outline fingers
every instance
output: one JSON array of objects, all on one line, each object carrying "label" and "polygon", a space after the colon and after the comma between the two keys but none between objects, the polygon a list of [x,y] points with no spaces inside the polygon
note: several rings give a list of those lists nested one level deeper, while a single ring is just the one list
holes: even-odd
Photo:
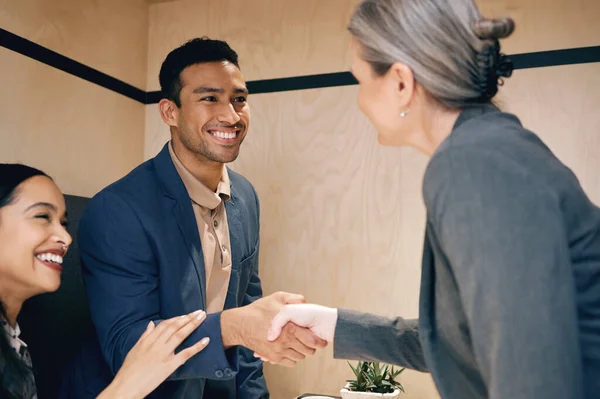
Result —
[{"label": "fingers", "polygon": [[188,321],[179,327],[179,329],[175,331],[167,341],[167,343],[173,351],[194,331],[199,327],[206,318],[206,313],[203,311],[198,311],[186,316]]},{"label": "fingers", "polygon": [[175,363],[181,365],[183,364],[192,357],[203,350],[208,345],[210,341],[209,337],[206,337],[201,340],[192,346],[181,351],[175,356]]},{"label": "fingers", "polygon": [[[255,353],[254,357],[258,358],[265,362],[268,362],[272,364],[277,364],[290,363],[289,361],[293,362],[294,366],[298,360],[299,361],[306,359],[304,355],[292,349],[285,349],[279,354],[272,358],[269,358],[265,356]],[[285,361],[288,360],[288,362]]]},{"label": "fingers", "polygon": [[187,315],[172,318],[164,321],[159,324],[152,335],[155,336],[155,341],[166,342],[183,327],[190,323],[197,324],[190,332],[197,328],[206,316],[204,311],[199,310]]},{"label": "fingers", "polygon": [[297,362],[294,360],[287,358],[281,358],[278,362],[274,361],[272,361],[269,359],[260,355],[255,354],[255,358],[256,357],[260,359],[265,363],[269,363],[273,365],[279,365],[291,368],[295,366]]},{"label": "fingers", "polygon": [[301,354],[305,357],[307,356],[311,356],[315,354],[316,350],[305,345],[301,342],[298,340],[296,340],[291,343],[290,347],[295,351]]},{"label": "fingers", "polygon": [[[305,328],[294,328],[293,332],[294,336],[298,339],[298,341],[307,347],[312,349],[314,355],[315,350],[324,348],[327,346],[328,342],[320,338],[313,333],[309,330]],[[301,352],[307,354],[309,353]]]},{"label": "fingers", "polygon": [[154,322],[152,321],[151,320],[148,324],[146,329],[142,335],[139,340],[141,341],[142,340],[149,336],[152,331],[154,330],[155,326]]},{"label": "fingers", "polygon": [[285,304],[299,304],[306,303],[306,301],[303,295],[297,294],[287,293],[283,293],[283,300]]},{"label": "fingers", "polygon": [[271,323],[270,330],[269,328],[267,339],[269,341],[273,341],[277,340],[280,335],[283,328],[291,319],[287,306],[286,306],[275,316]]},{"label": "fingers", "polygon": [[254,353],[254,357],[259,359],[263,361],[264,363],[277,364],[279,363],[273,362],[266,357],[260,354],[256,353]]},{"label": "fingers", "polygon": [[297,294],[279,291],[272,294],[269,296],[274,298],[278,301],[284,304],[299,303],[304,303],[306,302],[304,296],[300,294]]},{"label": "fingers", "polygon": [[306,359],[304,355],[292,349],[284,350],[280,357],[279,355],[273,358],[279,360],[273,360],[263,355],[258,353],[254,353],[254,357],[259,359],[266,363],[269,363],[275,365],[282,365],[287,367],[291,367],[295,366],[297,361]]},{"label": "fingers", "polygon": [[[282,355],[283,359],[286,359],[293,360],[295,365],[295,362],[303,360],[307,357],[294,349],[290,348],[283,351]],[[282,361],[283,360],[280,360],[280,365]]]},{"label": "fingers", "polygon": [[[292,323],[289,323],[283,328],[280,340],[282,345],[287,348],[293,349],[294,351],[299,353],[305,356],[311,356],[315,353],[315,349],[309,347],[299,340],[296,334],[303,336],[302,330],[306,330],[298,327]],[[293,357],[290,357],[291,359],[296,360],[303,360],[301,359],[297,359]],[[303,337],[304,338],[308,339],[309,338]]]},{"label": "fingers", "polygon": [[323,346],[318,338],[314,337],[312,333],[289,322],[283,329],[281,334],[277,341],[271,344],[279,348],[274,352],[266,356],[255,352],[255,356],[264,361],[267,361],[273,364],[277,364],[291,366],[298,361],[304,360],[306,356],[314,355],[316,349],[305,345],[302,340],[316,347]]}]

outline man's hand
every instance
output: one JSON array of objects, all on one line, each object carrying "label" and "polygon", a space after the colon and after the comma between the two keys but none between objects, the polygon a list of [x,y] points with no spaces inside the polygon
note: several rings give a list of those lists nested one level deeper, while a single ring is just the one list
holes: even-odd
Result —
[{"label": "man's hand", "polygon": [[221,324],[223,344],[226,348],[237,345],[241,345],[262,355],[262,357],[272,362],[291,367],[299,360],[315,353],[316,349],[320,349],[326,346],[327,342],[317,337],[308,330],[292,325],[283,328],[281,336],[271,342],[266,339],[273,319],[286,304],[297,304],[305,302],[304,297],[300,295],[281,292],[277,292],[269,296],[257,300],[249,305],[239,308],[224,311],[221,316]]}]

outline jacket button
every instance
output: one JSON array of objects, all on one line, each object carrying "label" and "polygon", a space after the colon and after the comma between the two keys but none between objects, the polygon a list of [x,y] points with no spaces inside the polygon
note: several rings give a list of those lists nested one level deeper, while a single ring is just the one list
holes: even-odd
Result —
[{"label": "jacket button", "polygon": [[215,373],[215,376],[220,379],[221,377],[222,379],[224,375],[223,371],[219,370],[218,369]]},{"label": "jacket button", "polygon": [[232,377],[233,374],[231,369],[227,368],[225,369],[224,370],[224,375],[227,377]]}]

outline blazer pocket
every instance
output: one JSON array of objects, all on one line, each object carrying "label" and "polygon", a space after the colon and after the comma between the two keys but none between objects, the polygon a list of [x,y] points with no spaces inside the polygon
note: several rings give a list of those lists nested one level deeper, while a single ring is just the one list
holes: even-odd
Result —
[{"label": "blazer pocket", "polygon": [[258,245],[250,255],[242,259],[239,264],[236,268],[239,275],[239,283],[238,288],[239,297],[242,298],[246,292],[252,273],[255,272],[258,264]]},{"label": "blazer pocket", "polygon": [[258,255],[259,245],[258,243],[253,249],[251,253],[248,255],[242,258],[241,262],[240,260],[240,265],[242,265],[249,261],[253,259]]}]

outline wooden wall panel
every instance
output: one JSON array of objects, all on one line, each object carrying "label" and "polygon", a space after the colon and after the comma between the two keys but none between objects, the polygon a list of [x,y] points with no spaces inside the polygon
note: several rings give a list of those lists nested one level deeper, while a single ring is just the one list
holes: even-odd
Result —
[{"label": "wooden wall panel", "polygon": [[148,4],[143,0],[0,0],[0,27],[34,42],[140,88],[145,90],[148,46]]},{"label": "wooden wall panel", "polygon": [[124,175],[142,161],[144,138],[144,105],[5,49],[0,47],[0,85],[3,89],[0,98],[0,161],[5,162],[20,162],[40,168],[55,178],[64,193],[90,197],[104,187]]},{"label": "wooden wall panel", "polygon": [[[356,86],[256,95],[249,97],[252,110],[251,128],[239,158],[231,166],[248,177],[258,190],[262,207],[261,273],[266,293],[282,290],[304,293],[309,301],[389,315],[418,316],[418,297],[425,214],[421,194],[421,182],[427,159],[415,150],[378,147],[374,132],[355,105]],[[232,0],[181,0],[150,6],[148,90],[158,89],[157,76],[161,61],[170,50],[192,37],[205,35],[226,40],[239,52],[244,75],[249,80],[342,71],[348,68],[348,37],[344,27],[355,0],[285,2],[273,0],[236,1]],[[599,143],[600,64],[591,64],[516,71],[499,95],[504,108],[519,115],[526,126],[538,133],[560,158],[572,168],[593,200],[600,204],[600,160],[594,155]],[[593,0],[480,0],[479,4],[487,16],[512,16],[517,22],[517,31],[504,45],[506,53],[514,53],[599,45],[600,26],[591,19],[600,14],[600,2]],[[346,362],[332,360],[332,347],[292,369],[266,366],[267,379],[274,399],[291,398],[302,392],[336,393],[350,373]],[[155,155],[170,136],[159,118],[156,104],[146,109],[145,158]],[[438,397],[429,375],[408,371],[402,378],[409,399]]]},{"label": "wooden wall panel", "polygon": [[[0,162],[22,162],[39,167],[54,177],[65,193],[90,197],[105,186],[124,175],[143,160],[144,148],[144,105],[4,48],[0,48]],[[144,88],[146,79],[148,7],[144,0],[119,1],[71,0],[46,1],[42,0],[0,0],[0,27],[127,82]]]},{"label": "wooden wall panel", "polygon": [[596,19],[600,14],[600,1],[594,0],[476,0],[483,15],[490,17],[497,17],[510,16],[515,20],[516,30],[511,36],[502,42],[504,50],[509,54],[600,45],[600,27]]},{"label": "wooden wall panel", "polygon": [[266,0],[240,1],[232,0],[181,0],[173,2],[151,5],[150,10],[150,24],[148,66],[148,90],[159,90],[158,73],[162,62],[169,52],[191,38],[204,36],[227,41],[239,53],[242,70],[248,80],[264,79],[347,70],[350,64],[348,52],[349,38],[345,33],[345,27],[352,8],[357,0],[329,0],[325,1],[311,0],[296,1]]}]

